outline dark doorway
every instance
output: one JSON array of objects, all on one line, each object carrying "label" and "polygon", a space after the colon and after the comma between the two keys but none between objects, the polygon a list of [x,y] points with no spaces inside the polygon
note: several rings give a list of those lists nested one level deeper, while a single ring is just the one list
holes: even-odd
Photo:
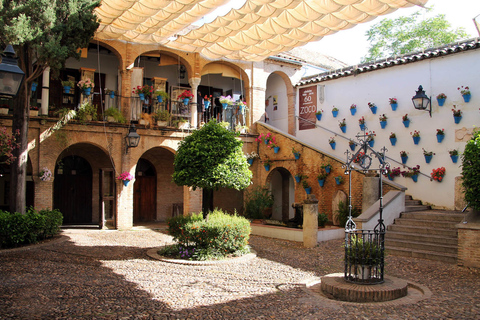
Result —
[{"label": "dark doorway", "polygon": [[150,222],[156,220],[156,185],[157,175],[154,166],[147,160],[140,158],[137,164],[135,176],[134,191],[134,204],[133,221],[134,223],[141,222]]},{"label": "dark doorway", "polygon": [[84,158],[77,156],[67,156],[58,163],[55,168],[54,193],[54,208],[60,210],[64,217],[63,224],[92,224],[92,170],[90,165]]}]

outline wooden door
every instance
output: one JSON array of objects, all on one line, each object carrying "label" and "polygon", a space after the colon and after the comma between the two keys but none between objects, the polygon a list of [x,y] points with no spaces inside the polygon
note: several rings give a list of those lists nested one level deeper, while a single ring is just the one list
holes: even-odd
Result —
[{"label": "wooden door", "polygon": [[62,159],[61,164],[56,166],[56,171],[54,183],[54,208],[60,210],[64,216],[63,224],[92,224],[92,169],[88,162],[83,158],[76,156],[69,156]]},{"label": "wooden door", "polygon": [[134,206],[133,219],[134,223],[139,222],[148,222],[156,220],[156,180],[157,178],[155,169],[151,163],[144,159],[140,159],[137,165],[134,186]]}]

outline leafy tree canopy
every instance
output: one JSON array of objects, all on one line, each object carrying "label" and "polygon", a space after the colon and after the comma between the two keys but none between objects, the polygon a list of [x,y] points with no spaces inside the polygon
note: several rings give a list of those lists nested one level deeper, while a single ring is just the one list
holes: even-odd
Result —
[{"label": "leafy tree canopy", "polygon": [[480,131],[475,131],[471,140],[468,141],[463,152],[462,169],[462,184],[464,188],[465,201],[469,203],[469,207],[480,212]]},{"label": "leafy tree canopy", "polygon": [[5,47],[8,43],[13,45],[19,57],[19,65],[26,73],[27,81],[31,81],[40,75],[46,66],[50,66],[52,72],[54,73],[63,68],[66,60],[70,57],[79,57],[78,49],[86,47],[98,26],[97,18],[93,11],[99,5],[100,1],[84,0],[11,0],[0,2],[0,43]]},{"label": "leafy tree canopy", "polygon": [[195,131],[181,142],[174,161],[174,168],[173,181],[178,185],[186,185],[195,188],[213,189],[215,190],[221,187],[232,188],[239,190],[244,189],[250,185],[252,174],[242,150],[243,141],[236,139],[235,133],[228,130],[219,124],[214,119],[205,125],[199,130]]},{"label": "leafy tree canopy", "polygon": [[395,55],[399,55],[448,44],[469,37],[463,28],[459,28],[452,30],[449,22],[445,19],[445,15],[441,14],[425,19],[421,19],[422,12],[418,11],[410,16],[404,16],[394,19],[384,19],[380,22],[372,26],[366,33],[370,43],[369,54],[363,58],[362,63]]}]

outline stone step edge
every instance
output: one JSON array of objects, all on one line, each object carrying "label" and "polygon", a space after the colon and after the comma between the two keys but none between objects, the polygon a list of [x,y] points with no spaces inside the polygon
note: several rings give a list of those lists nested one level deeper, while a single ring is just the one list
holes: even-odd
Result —
[{"label": "stone step edge", "polygon": [[[453,249],[458,249],[458,245],[450,245],[434,243],[422,242],[414,241],[402,240],[394,239],[396,240],[390,239],[390,241],[394,241],[398,243],[415,244],[420,244],[431,245],[444,248]],[[432,251],[435,252],[437,251]],[[427,251],[429,251],[428,249]]]},{"label": "stone step edge", "polygon": [[388,246],[385,246],[387,256],[389,250],[394,250],[409,253],[415,253],[429,255],[443,257],[453,258],[457,259],[457,254],[447,253],[441,253],[439,252],[415,249],[404,248]]},{"label": "stone step edge", "polygon": [[[388,234],[398,234],[408,236],[416,236],[427,237],[431,239],[433,238],[436,239],[442,239],[457,240],[458,242],[458,237],[456,236],[444,236],[433,234],[425,234],[409,232],[397,231],[387,230],[386,235],[385,233],[386,237]],[[427,241],[426,240],[427,243],[431,241]],[[422,243],[425,243],[425,240],[424,242]]]}]

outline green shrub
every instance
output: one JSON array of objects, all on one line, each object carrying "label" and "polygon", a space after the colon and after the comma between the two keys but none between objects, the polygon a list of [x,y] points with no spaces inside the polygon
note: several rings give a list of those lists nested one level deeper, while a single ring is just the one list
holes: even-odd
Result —
[{"label": "green shrub", "polygon": [[270,191],[268,187],[264,186],[257,186],[252,189],[246,192],[245,214],[244,214],[247,219],[265,219],[264,210],[273,206],[274,202],[274,198]]},{"label": "green shrub", "polygon": [[46,238],[52,237],[59,232],[59,228],[63,220],[62,214],[57,210],[42,210],[39,212],[30,207],[25,214],[5,212],[0,210],[0,248],[9,248],[18,246],[24,244],[35,243]]},{"label": "green shrub", "polygon": [[473,210],[480,211],[480,131],[476,131],[471,139],[467,143],[464,150],[462,162],[462,184],[464,188],[464,196],[465,200]]},{"label": "green shrub", "polygon": [[[339,226],[341,227],[345,227],[345,225],[348,219],[349,213],[349,208],[347,204],[342,201],[340,201],[338,207],[337,213],[338,213]],[[360,211],[354,206],[352,206],[352,210],[351,213],[353,218],[358,217],[360,213]]]},{"label": "green shrub", "polygon": [[318,213],[318,227],[325,227],[326,222],[328,221],[328,216],[324,213]]},{"label": "green shrub", "polygon": [[248,251],[248,243],[249,235],[251,230],[249,221],[242,217],[226,214],[220,210],[216,209],[208,215],[207,219],[203,219],[202,213],[186,217],[181,216],[172,218],[168,220],[169,232],[178,243],[179,249],[178,257],[187,258],[198,260],[216,259],[231,255],[241,255]]}]

